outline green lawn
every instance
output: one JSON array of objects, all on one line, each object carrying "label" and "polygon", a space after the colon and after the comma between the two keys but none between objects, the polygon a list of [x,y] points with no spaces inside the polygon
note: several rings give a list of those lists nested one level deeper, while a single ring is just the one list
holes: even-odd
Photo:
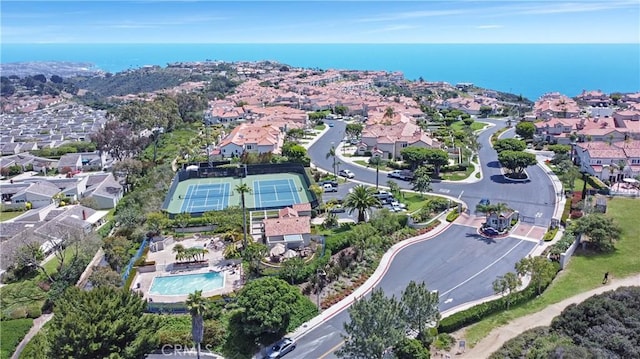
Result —
[{"label": "green lawn", "polygon": [[548,306],[580,293],[600,286],[603,274],[608,271],[612,277],[624,277],[640,272],[638,261],[640,254],[640,234],[637,230],[637,215],[640,211],[640,201],[635,199],[615,198],[609,201],[607,214],[622,228],[622,238],[616,245],[616,251],[607,254],[577,253],[572,257],[568,265],[541,296],[530,302],[507,311],[493,315],[471,326],[466,329],[465,337],[472,347],[483,338],[492,330],[517,318],[539,311]]},{"label": "green lawn", "polygon": [[324,124],[319,124],[313,127],[315,128],[313,129],[321,131],[325,129],[326,125]]},{"label": "green lawn", "polygon": [[18,319],[14,320],[0,321],[0,359],[8,359],[15,350],[20,341],[21,341],[32,326],[33,322],[33,319]]},{"label": "green lawn", "polygon": [[9,220],[18,216],[24,213],[23,211],[13,211],[9,212],[0,212],[0,222],[3,222]]},{"label": "green lawn", "polygon": [[441,172],[440,175],[441,179],[446,180],[454,181],[458,181],[463,180],[469,177],[473,172],[475,168],[474,164],[469,164],[469,165],[466,170],[467,171],[445,172]]},{"label": "green lawn", "polygon": [[[487,126],[487,124],[482,122],[474,121],[471,125],[471,129],[474,131],[482,129]],[[463,121],[458,121],[451,124],[450,127],[451,128],[458,131],[463,129],[465,126]]]},{"label": "green lawn", "polygon": [[[375,170],[375,166],[371,166],[366,160],[355,160],[354,163],[367,167],[369,167]],[[380,166],[379,169],[381,171],[390,171],[394,170],[393,168],[385,166]]]}]

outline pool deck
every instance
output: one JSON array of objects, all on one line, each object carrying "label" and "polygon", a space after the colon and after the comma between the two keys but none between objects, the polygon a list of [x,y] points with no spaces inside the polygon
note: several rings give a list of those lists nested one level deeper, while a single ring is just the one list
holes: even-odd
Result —
[{"label": "pool deck", "polygon": [[[214,271],[221,273],[224,277],[224,286],[221,288],[202,293],[204,297],[208,297],[230,293],[242,287],[243,283],[242,277],[242,268],[240,260],[226,260],[222,255],[224,248],[215,249],[211,244],[215,238],[196,236],[174,242],[163,249],[155,252],[149,251],[147,257],[147,261],[156,261],[156,270],[150,272],[142,273],[138,271],[132,283],[132,290],[142,293],[144,298],[150,302],[163,303],[173,303],[184,302],[187,298],[188,294],[182,295],[164,295],[150,294],[149,291],[155,277],[163,276],[180,275],[203,273]],[[194,247],[206,247],[210,253],[205,254],[205,258],[208,262],[208,266],[200,266],[196,268],[186,268],[174,269],[174,263],[176,263],[173,247],[178,243],[182,244],[185,248]]]}]

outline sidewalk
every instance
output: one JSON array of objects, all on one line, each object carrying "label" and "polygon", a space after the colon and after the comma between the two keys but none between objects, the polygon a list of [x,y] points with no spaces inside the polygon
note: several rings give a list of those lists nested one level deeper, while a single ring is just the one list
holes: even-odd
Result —
[{"label": "sidewalk", "polygon": [[53,318],[53,312],[48,314],[44,314],[37,318],[33,320],[33,325],[25,336],[21,341],[12,355],[10,359],[18,359],[21,353],[30,340],[34,337],[47,322]]},{"label": "sidewalk", "polygon": [[619,288],[623,286],[640,286],[640,275],[636,275],[620,279],[613,279],[607,284],[589,291],[574,296],[549,306],[538,312],[516,319],[504,326],[492,330],[488,335],[472,348],[463,353],[456,353],[459,357],[472,358],[486,358],[496,351],[507,341],[515,337],[521,333],[529,329],[540,326],[547,326],[551,324],[552,319],[560,314],[569,305],[579,303],[594,295]]}]

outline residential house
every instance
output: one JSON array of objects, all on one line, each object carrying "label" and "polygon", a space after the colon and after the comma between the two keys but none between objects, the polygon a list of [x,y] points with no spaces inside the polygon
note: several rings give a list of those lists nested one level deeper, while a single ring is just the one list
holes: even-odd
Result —
[{"label": "residential house", "polygon": [[370,116],[361,136],[361,143],[358,148],[361,155],[366,151],[382,151],[382,158],[391,159],[400,159],[402,149],[411,146],[427,148],[440,148],[441,144],[438,140],[430,136],[428,132],[424,131],[408,117],[406,115],[397,113],[391,118],[385,118],[378,122]]},{"label": "residential house", "polygon": [[106,154],[99,151],[93,152],[69,153],[62,156],[58,163],[58,170],[60,173],[82,171],[94,171],[103,169],[106,161]]},{"label": "residential house", "polygon": [[591,91],[582,90],[584,91],[579,95],[575,98],[580,102],[589,106],[600,107],[606,107],[611,105],[612,101],[610,97],[606,94],[599,90]]},{"label": "residential house", "polygon": [[[53,196],[60,192],[60,189],[56,186],[44,180],[28,184],[10,196],[10,200],[12,204],[31,203],[32,208],[37,208],[49,205],[53,202]],[[5,187],[4,185],[0,187],[0,193],[1,191],[4,198],[5,196]]]},{"label": "residential house", "polygon": [[539,100],[534,103],[533,111],[537,119],[564,118],[571,118],[578,117],[580,113],[580,109],[576,101],[564,95],[557,93],[544,94]]},{"label": "residential house", "polygon": [[220,142],[219,147],[222,156],[227,158],[241,155],[245,152],[262,153],[272,152],[278,154],[280,153],[284,141],[285,135],[279,128],[271,125],[262,125],[242,123],[235,128]]},{"label": "residential house", "polygon": [[91,198],[94,200],[96,209],[108,209],[115,208],[117,204],[124,194],[124,190],[122,186],[115,178],[112,173],[103,173],[92,175],[87,177],[87,185],[86,192],[81,196],[84,198]]},{"label": "residential house", "polygon": [[[277,244],[284,244],[286,248],[290,249],[303,247],[309,244],[311,233],[311,225],[310,221],[311,217],[304,212],[310,213],[310,204],[309,211],[299,211],[291,207],[286,207],[279,210],[278,218],[268,218],[263,220],[263,239],[268,247],[271,248]],[[305,210],[304,206],[299,209]]]},{"label": "residential house", "polygon": [[613,183],[622,181],[625,178],[632,178],[640,174],[640,140],[627,140],[612,143],[602,142],[586,142],[576,144],[574,148],[575,159],[581,170],[597,177],[606,182]]}]

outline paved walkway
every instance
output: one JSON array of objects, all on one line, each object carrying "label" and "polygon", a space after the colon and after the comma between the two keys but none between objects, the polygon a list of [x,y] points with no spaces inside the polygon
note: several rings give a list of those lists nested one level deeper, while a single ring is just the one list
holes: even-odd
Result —
[{"label": "paved walkway", "polygon": [[23,339],[19,344],[14,352],[11,357],[11,359],[18,359],[21,353],[26,345],[50,319],[53,317],[53,312],[48,314],[44,314],[34,320],[33,325]]},{"label": "paved walkway", "polygon": [[472,348],[463,353],[454,352],[458,357],[471,358],[488,358],[492,353],[496,351],[507,341],[515,337],[521,333],[529,329],[540,326],[547,326],[551,324],[552,319],[560,314],[568,305],[579,303],[594,295],[625,286],[640,286],[640,275],[636,275],[620,279],[611,279],[608,284],[574,296],[549,306],[540,311],[514,320],[508,324],[495,329],[490,332],[488,336],[484,338]]}]

